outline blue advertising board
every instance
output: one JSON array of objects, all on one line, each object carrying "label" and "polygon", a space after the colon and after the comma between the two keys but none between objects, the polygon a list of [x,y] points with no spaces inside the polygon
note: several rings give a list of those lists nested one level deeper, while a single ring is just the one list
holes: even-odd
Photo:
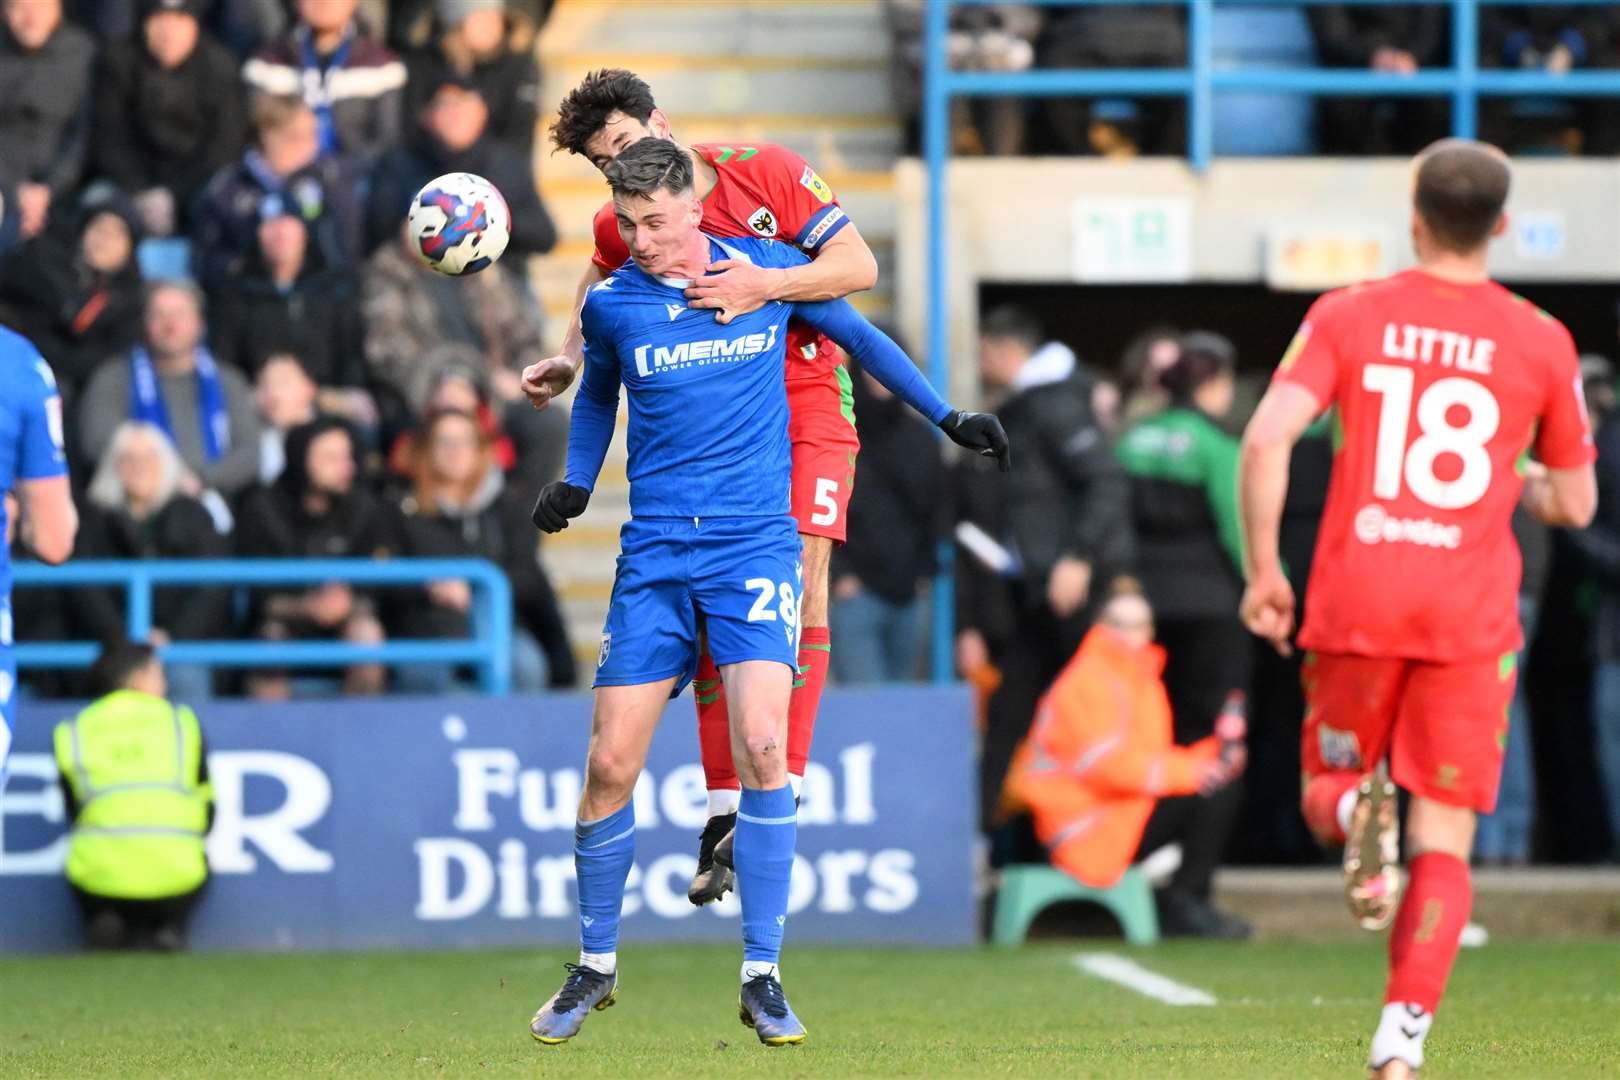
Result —
[{"label": "blue advertising board", "polygon": [[[591,721],[588,695],[398,698],[269,704],[220,701],[200,709],[219,811],[207,845],[214,879],[192,925],[192,947],[203,949],[336,949],[480,947],[577,941],[571,837]],[[792,942],[964,944],[974,939],[972,731],[968,695],[960,688],[919,687],[827,692],[803,789],[788,930]],[[708,807],[690,699],[670,703],[636,788],[637,850],[625,902],[624,941],[737,941],[741,931],[736,896],[699,910],[685,896]],[[0,799],[0,952],[79,948],[83,932],[62,874],[67,824],[50,749],[50,728],[74,710],[38,702],[22,704],[8,785]]]}]

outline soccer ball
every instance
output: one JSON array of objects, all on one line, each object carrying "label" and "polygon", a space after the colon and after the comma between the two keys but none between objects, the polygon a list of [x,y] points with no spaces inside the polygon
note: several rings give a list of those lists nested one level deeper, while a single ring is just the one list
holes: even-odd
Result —
[{"label": "soccer ball", "polygon": [[470,173],[450,173],[430,181],[415,195],[408,213],[409,242],[416,255],[432,270],[449,275],[476,273],[492,265],[506,249],[510,236],[510,213],[505,199],[487,179]]}]

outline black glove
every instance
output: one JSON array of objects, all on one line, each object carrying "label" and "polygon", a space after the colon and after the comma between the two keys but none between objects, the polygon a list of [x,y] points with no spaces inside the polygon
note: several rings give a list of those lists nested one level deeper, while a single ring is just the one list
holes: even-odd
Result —
[{"label": "black glove", "polygon": [[579,516],[586,508],[590,495],[585,489],[560,481],[553,481],[543,488],[536,501],[531,516],[534,525],[544,533],[555,533],[567,528],[569,519]]},{"label": "black glove", "polygon": [[1009,472],[1011,468],[1009,439],[999,419],[994,414],[954,410],[937,425],[952,441],[983,456],[995,458],[1001,472]]}]

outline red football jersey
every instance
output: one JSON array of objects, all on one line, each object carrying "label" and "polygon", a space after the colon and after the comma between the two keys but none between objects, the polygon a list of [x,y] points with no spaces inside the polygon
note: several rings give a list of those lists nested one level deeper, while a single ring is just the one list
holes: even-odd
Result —
[{"label": "red football jersey", "polygon": [[[831,189],[807,163],[792,151],[773,145],[743,146],[696,144],[690,148],[715,167],[719,180],[703,201],[703,231],[719,237],[753,236],[782,240],[813,256],[824,242],[850,222]],[[836,345],[797,319],[789,321],[786,374],[790,380],[825,376],[841,362]],[[592,262],[609,274],[629,259],[629,252],[618,231],[611,200],[598,211],[593,223],[596,246]]]},{"label": "red football jersey", "polygon": [[1523,485],[1518,465],[1528,448],[1550,469],[1578,467],[1594,459],[1576,352],[1567,330],[1554,318],[1493,282],[1458,286],[1413,269],[1373,283],[1325,294],[1314,304],[1274,377],[1306,388],[1324,408],[1337,407],[1338,448],[1309,585],[1301,645],[1325,652],[1446,662],[1502,656],[1522,642],[1516,600],[1523,564],[1509,525]]}]

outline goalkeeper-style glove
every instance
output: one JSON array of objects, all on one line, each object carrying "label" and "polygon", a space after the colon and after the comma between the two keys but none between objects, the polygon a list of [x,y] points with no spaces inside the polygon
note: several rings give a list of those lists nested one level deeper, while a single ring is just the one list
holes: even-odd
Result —
[{"label": "goalkeeper-style glove", "polygon": [[994,414],[953,410],[937,425],[955,443],[983,456],[996,458],[1000,472],[1009,472],[1011,468],[1009,439],[999,419]]},{"label": "goalkeeper-style glove", "polygon": [[590,495],[587,490],[563,481],[553,481],[543,488],[536,501],[530,518],[537,528],[546,533],[555,533],[567,528],[569,519],[579,516],[586,508]]}]

